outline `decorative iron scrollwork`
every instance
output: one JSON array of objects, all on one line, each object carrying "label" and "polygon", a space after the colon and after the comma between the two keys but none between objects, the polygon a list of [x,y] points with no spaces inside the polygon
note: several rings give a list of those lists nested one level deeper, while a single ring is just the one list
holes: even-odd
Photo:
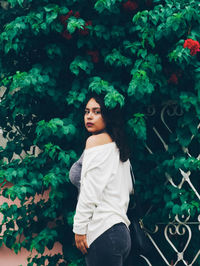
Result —
[{"label": "decorative iron scrollwork", "polygon": [[[196,262],[200,255],[200,248],[197,252],[192,261],[188,262],[186,251],[192,240],[192,233],[193,235],[192,227],[197,225],[200,232],[200,216],[199,214],[196,221],[191,221],[190,211],[188,211],[188,215],[176,215],[171,222],[169,217],[169,223],[160,223],[158,222],[155,226],[155,230],[153,234],[150,232],[146,232],[153,245],[164,262],[168,266],[172,265],[176,265],[180,262],[187,266],[192,266]],[[159,118],[161,123],[167,130],[170,135],[173,131],[172,130],[172,122],[170,125],[170,119],[182,116],[184,113],[181,107],[176,102],[171,100],[166,102],[161,105],[161,107],[153,105],[148,106],[145,113],[146,117],[150,119],[154,116]],[[191,190],[192,189],[199,200],[200,200],[200,195],[191,180],[191,171],[186,172],[179,168],[182,178],[178,185],[174,182],[173,177],[166,173],[166,181],[164,185],[169,182],[172,186],[178,189],[182,189],[184,184],[188,184]],[[163,236],[166,241],[168,245],[176,255],[176,259],[172,261],[166,256],[169,254],[164,254],[166,251],[162,251],[157,242],[155,237],[155,233],[158,234],[161,228],[163,232]],[[166,151],[168,150],[168,145],[165,136],[162,135],[162,131],[156,125],[152,125],[152,129],[154,133],[157,137]],[[172,238],[182,238],[182,246],[177,247]],[[152,265],[149,258],[148,259],[142,255],[141,256],[145,261],[147,265]],[[146,148],[150,154],[153,154],[154,152],[150,146],[146,144]],[[191,157],[188,148],[182,147],[186,154]],[[195,158],[200,161],[200,154]],[[200,129],[200,123],[197,128]],[[148,209],[151,210],[151,207]],[[194,136],[190,137],[193,138]]]}]

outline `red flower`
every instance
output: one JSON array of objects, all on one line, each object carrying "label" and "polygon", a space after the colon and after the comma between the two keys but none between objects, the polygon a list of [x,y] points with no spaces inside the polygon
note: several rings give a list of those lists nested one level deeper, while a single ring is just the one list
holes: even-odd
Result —
[{"label": "red flower", "polygon": [[89,51],[86,53],[92,57],[92,61],[95,63],[98,63],[99,61],[99,54],[98,50],[94,50],[96,51]]},{"label": "red flower", "polygon": [[200,44],[199,42],[192,39],[189,39],[185,40],[183,47],[186,48],[190,49],[190,54],[193,56],[197,54],[198,51],[199,53],[200,49]]},{"label": "red flower", "polygon": [[62,24],[66,27],[67,26],[67,22],[66,22],[68,19],[73,13],[73,11],[71,10],[65,15],[61,15],[59,18]]},{"label": "red flower", "polygon": [[74,13],[74,16],[73,13],[73,11],[71,10],[65,15],[61,15],[59,18],[62,24],[65,25],[66,25],[66,21],[68,20],[70,16],[73,16],[77,18],[81,17],[80,16],[80,13],[78,11]]},{"label": "red flower", "polygon": [[63,15],[59,17],[60,20],[62,24],[66,27],[67,25],[66,20],[68,19],[67,15]]},{"label": "red flower", "polygon": [[176,74],[174,72],[170,77],[168,81],[168,83],[177,84],[178,84],[178,78]]},{"label": "red flower", "polygon": [[87,21],[85,24],[85,26],[83,26],[83,29],[79,29],[80,34],[84,36],[89,34],[89,29],[86,27],[92,25],[92,21]]},{"label": "red flower", "polygon": [[68,17],[69,17],[73,15],[73,11],[71,10],[67,13]]},{"label": "red flower", "polygon": [[77,18],[81,17],[80,16],[80,13],[78,11],[74,13],[71,9],[66,15],[61,15],[59,18],[62,24],[64,25],[65,29],[62,33],[62,35],[65,39],[70,40],[72,37],[72,35],[68,32],[66,28],[67,28],[67,21],[69,18],[69,17],[73,16]]},{"label": "red flower", "polygon": [[138,4],[134,1],[128,0],[127,2],[123,3],[123,8],[127,11],[133,11],[137,9],[138,8]]},{"label": "red flower", "polygon": [[72,36],[66,29],[62,34],[62,35],[65,39],[69,40],[73,37]]},{"label": "red flower", "polygon": [[77,11],[74,15],[74,17],[79,18],[80,17],[80,13]]},{"label": "red flower", "polygon": [[87,21],[85,25],[87,26],[90,25],[91,26],[92,25],[92,21]]}]

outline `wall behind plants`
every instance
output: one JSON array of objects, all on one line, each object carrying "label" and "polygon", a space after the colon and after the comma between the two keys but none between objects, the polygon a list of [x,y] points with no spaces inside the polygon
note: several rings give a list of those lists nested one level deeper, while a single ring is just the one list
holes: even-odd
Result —
[{"label": "wall behind plants", "polygon": [[[31,252],[35,249],[40,256],[28,258],[28,265],[44,265],[45,261],[50,265],[83,265],[81,254],[73,246],[72,224],[77,195],[77,191],[69,182],[68,173],[71,165],[80,155],[84,147],[84,135],[82,118],[85,101],[88,92],[106,93],[105,102],[111,109],[118,104],[125,107],[127,124],[127,130],[133,155],[132,162],[137,181],[137,190],[146,209],[151,205],[153,209],[146,218],[146,223],[152,228],[157,221],[167,223],[170,216],[185,214],[190,210],[191,218],[195,220],[200,210],[200,204],[192,189],[183,186],[181,191],[165,183],[167,173],[175,177],[176,183],[180,181],[179,168],[193,173],[192,180],[195,187],[199,187],[199,172],[200,164],[198,158],[200,137],[198,127],[200,115],[200,61],[200,33],[200,1],[192,0],[142,0],[138,1],[104,0],[91,1],[77,0],[54,1],[11,0],[1,1],[0,16],[0,57],[1,85],[7,88],[1,99],[0,108],[0,125],[3,131],[3,135],[8,141],[6,147],[0,150],[1,161],[0,178],[3,196],[12,200],[19,198],[21,206],[2,204],[0,210],[4,216],[3,223],[6,227],[0,242],[18,253],[22,247]],[[159,109],[167,101],[174,101],[183,112],[181,116],[169,122],[174,132],[163,134],[168,146],[165,150],[156,141],[150,129],[158,122],[156,116],[148,119],[147,110],[150,105]],[[45,248],[52,249],[56,240],[63,245],[63,253],[50,256],[42,256]],[[33,198],[51,188],[48,201],[41,200],[35,204]],[[190,258],[199,250],[197,233],[189,250]],[[6,181],[13,183],[12,187],[3,189]],[[35,149],[30,147],[38,147],[41,151],[40,155],[35,155]],[[12,159],[14,155],[20,159]]]}]

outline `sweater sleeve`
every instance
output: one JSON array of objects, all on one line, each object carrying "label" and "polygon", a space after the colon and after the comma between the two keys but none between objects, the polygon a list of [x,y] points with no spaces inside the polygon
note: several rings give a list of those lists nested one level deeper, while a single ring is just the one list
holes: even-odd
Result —
[{"label": "sweater sleeve", "polygon": [[81,189],[76,209],[76,213],[74,219],[73,232],[77,234],[86,234],[87,230],[87,226],[92,217],[94,210],[99,204],[101,201],[102,194],[104,189],[110,180],[117,167],[116,163],[117,158],[117,154],[115,150],[114,150],[112,146],[108,148],[102,147],[97,147],[85,150],[83,162],[83,167],[81,177]]}]

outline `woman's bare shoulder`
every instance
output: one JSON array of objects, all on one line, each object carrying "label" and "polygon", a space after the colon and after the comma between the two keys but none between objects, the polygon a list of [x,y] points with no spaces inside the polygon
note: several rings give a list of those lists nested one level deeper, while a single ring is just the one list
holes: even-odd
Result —
[{"label": "woman's bare shoulder", "polygon": [[100,133],[102,134],[93,135],[89,137],[88,138],[86,142],[86,149],[87,149],[97,146],[110,143],[113,142],[112,138],[110,137],[108,133]]}]

